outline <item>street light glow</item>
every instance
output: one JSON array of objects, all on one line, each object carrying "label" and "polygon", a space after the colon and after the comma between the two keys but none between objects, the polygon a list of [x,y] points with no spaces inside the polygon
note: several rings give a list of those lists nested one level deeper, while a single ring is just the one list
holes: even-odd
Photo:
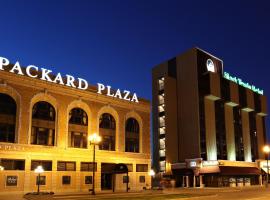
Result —
[{"label": "street light glow", "polygon": [[270,153],[270,147],[267,145],[266,144],[263,148],[263,152],[266,153]]},{"label": "street light glow", "polygon": [[155,176],[155,171],[152,169],[151,169],[148,174],[150,175],[148,176],[153,176],[151,177]]},{"label": "street light glow", "polygon": [[88,140],[91,142],[89,143],[96,144],[100,143],[102,139],[101,138],[97,133],[95,133],[91,135],[88,137]]},{"label": "street light glow", "polygon": [[39,174],[44,172],[44,170],[42,166],[37,166],[37,167],[34,171],[35,173],[39,173]]},{"label": "street light glow", "polygon": [[2,166],[0,166],[0,171],[3,171],[4,169],[4,167]]}]

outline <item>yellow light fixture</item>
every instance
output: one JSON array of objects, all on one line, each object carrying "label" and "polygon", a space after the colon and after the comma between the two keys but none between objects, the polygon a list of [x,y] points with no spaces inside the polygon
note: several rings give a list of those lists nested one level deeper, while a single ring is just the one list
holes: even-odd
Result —
[{"label": "yellow light fixture", "polygon": [[267,145],[266,144],[263,148],[263,152],[268,154],[269,152],[270,154],[270,147]]},{"label": "yellow light fixture", "polygon": [[44,172],[44,170],[42,166],[40,165],[41,166],[37,166],[37,167],[34,171],[34,172],[39,174]]},{"label": "yellow light fixture", "polygon": [[100,136],[96,133],[94,133],[88,137],[89,142],[93,144],[97,144],[101,142],[102,140],[101,136]]},{"label": "yellow light fixture", "polygon": [[155,176],[155,171],[152,169],[151,169],[148,174],[150,175],[148,176],[153,176],[151,177]]}]

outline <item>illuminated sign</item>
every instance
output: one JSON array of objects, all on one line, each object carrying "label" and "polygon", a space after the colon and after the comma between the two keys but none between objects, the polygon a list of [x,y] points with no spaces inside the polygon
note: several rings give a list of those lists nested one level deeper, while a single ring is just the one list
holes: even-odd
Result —
[{"label": "illuminated sign", "polygon": [[205,166],[218,166],[219,164],[219,162],[217,161],[211,160],[213,161],[203,161],[202,165]]},{"label": "illuminated sign", "polygon": [[116,92],[113,92],[111,88],[111,86],[106,86],[100,83],[98,83],[98,89],[97,93],[99,94],[103,94],[104,91],[106,95],[112,97],[122,99],[124,100],[138,103],[139,102],[136,94],[137,93],[131,94],[130,91],[124,90],[122,93],[120,89],[117,89]]},{"label": "illuminated sign", "polygon": [[190,167],[196,167],[197,166],[197,162],[195,161],[191,161],[190,163]]},{"label": "illuminated sign", "polygon": [[240,85],[253,91],[261,95],[263,95],[263,90],[262,90],[259,88],[255,87],[255,86],[243,81],[242,80],[242,79],[232,76],[227,72],[224,72],[223,77],[238,84],[239,85]]},{"label": "illuminated sign", "polygon": [[207,69],[208,71],[215,72],[215,66],[212,60],[211,59],[207,59],[206,63]]},{"label": "illuminated sign", "polygon": [[[79,78],[74,78],[73,76],[69,75],[62,76],[61,73],[56,73],[58,74],[54,77],[52,71],[44,68],[40,68],[40,70],[37,66],[33,65],[28,65],[25,69],[25,70],[22,69],[19,62],[17,61],[9,70],[10,73],[19,74],[17,75],[32,77],[30,78],[38,79],[70,87],[76,88],[82,90],[86,90],[88,87],[88,83],[85,79]],[[98,82],[97,87],[98,89],[97,93],[102,95],[104,91],[106,95],[110,97],[117,98],[119,99],[137,103],[139,102],[136,93],[132,94],[129,90],[124,90],[123,92],[119,89],[117,89],[115,93],[111,88],[111,86],[106,86]],[[10,63],[8,59],[3,57],[0,57],[0,71],[3,70],[1,71],[8,70],[4,68],[7,68]]]},{"label": "illuminated sign", "polygon": [[[11,73],[17,74],[22,76],[26,75],[29,77],[36,79],[38,78],[38,79],[67,86],[80,89],[82,90],[86,90],[88,88],[88,84],[86,80],[79,78],[76,80],[73,76],[69,75],[65,75],[63,79],[61,73],[56,73],[58,74],[54,77],[51,75],[52,71],[41,67],[41,71],[39,71],[39,68],[33,65],[28,65],[25,70],[25,75],[21,67],[19,62],[17,61],[9,71]],[[4,67],[7,67],[10,63],[8,59],[1,57],[0,58],[0,70],[5,70]],[[41,72],[41,75],[38,75],[38,72]],[[79,83],[76,86],[75,82]]]}]

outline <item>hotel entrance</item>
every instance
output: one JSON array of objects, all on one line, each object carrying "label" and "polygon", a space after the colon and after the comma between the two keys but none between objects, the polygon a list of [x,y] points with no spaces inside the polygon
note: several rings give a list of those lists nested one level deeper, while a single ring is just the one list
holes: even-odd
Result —
[{"label": "hotel entrance", "polygon": [[113,174],[109,173],[101,173],[101,189],[104,190],[112,190],[112,182]]},{"label": "hotel entrance", "polygon": [[[121,184],[119,184],[119,179],[117,184],[117,175],[121,174],[125,174],[126,175],[125,177],[128,177],[128,172],[128,168],[126,164],[105,163],[104,163],[102,163],[101,166],[101,190],[111,190],[114,192],[120,189],[119,187]],[[127,178],[127,181],[125,181],[122,184],[125,184],[125,189],[128,193],[129,187],[129,179]]]},{"label": "hotel entrance", "polygon": [[115,164],[113,163],[102,163],[101,166],[101,190],[112,190],[113,188],[113,170],[115,166]]}]

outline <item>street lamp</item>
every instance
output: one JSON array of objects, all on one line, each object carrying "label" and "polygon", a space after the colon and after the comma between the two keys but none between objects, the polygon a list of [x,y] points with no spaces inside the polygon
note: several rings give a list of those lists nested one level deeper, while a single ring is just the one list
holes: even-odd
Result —
[{"label": "street lamp", "polygon": [[96,145],[97,145],[101,142],[102,138],[97,134],[95,133],[91,135],[88,138],[88,139],[90,143],[90,145],[93,145],[93,174],[92,189],[92,195],[95,195],[95,169],[96,171],[95,166],[96,168],[95,161],[95,149]]},{"label": "street lamp", "polygon": [[3,171],[4,169],[4,167],[0,165],[0,171]]},{"label": "street lamp", "polygon": [[268,145],[265,145],[263,148],[263,152],[264,152],[267,158],[267,174],[266,183],[266,187],[268,187],[269,175],[269,167],[268,162],[269,158],[270,148]]},{"label": "street lamp", "polygon": [[40,174],[45,172],[44,171],[44,170],[42,166],[37,166],[37,168],[33,171],[36,173],[38,173],[38,185],[37,194],[39,194],[40,190]]}]

